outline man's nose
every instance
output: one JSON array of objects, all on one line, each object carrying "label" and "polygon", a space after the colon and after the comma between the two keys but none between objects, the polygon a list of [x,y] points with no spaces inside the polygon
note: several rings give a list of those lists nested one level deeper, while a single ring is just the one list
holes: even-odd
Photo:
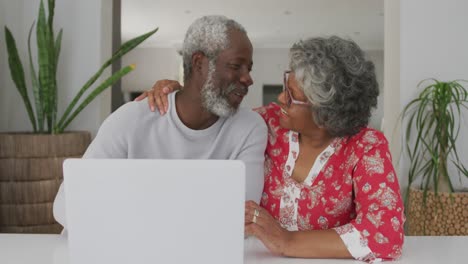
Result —
[{"label": "man's nose", "polygon": [[249,73],[248,71],[243,74],[242,75],[240,81],[241,83],[247,87],[251,86],[253,84],[253,80],[250,74],[250,71]]}]

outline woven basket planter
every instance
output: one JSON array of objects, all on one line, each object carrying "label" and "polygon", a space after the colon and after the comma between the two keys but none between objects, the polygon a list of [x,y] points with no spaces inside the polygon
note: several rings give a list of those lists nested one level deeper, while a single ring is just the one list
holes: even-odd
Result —
[{"label": "woven basket planter", "polygon": [[423,207],[423,191],[418,189],[411,188],[409,195],[409,204],[407,209],[408,219],[407,234],[420,236],[425,235],[438,236],[457,235],[464,236],[468,235],[468,192],[456,192],[451,195],[448,193],[439,193],[437,199],[434,192],[427,192],[426,204],[426,208]]},{"label": "woven basket planter", "polygon": [[0,133],[0,232],[9,233],[59,233],[63,228],[54,220],[52,212],[54,198],[63,179],[62,163],[66,158],[75,157],[81,157],[90,143],[91,137],[89,132],[70,132],[56,135],[16,133]]}]

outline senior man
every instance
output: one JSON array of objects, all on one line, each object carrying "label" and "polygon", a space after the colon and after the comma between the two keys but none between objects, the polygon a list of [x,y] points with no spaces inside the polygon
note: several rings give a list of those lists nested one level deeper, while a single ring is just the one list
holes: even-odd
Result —
[{"label": "senior man", "polygon": [[[244,161],[246,168],[246,199],[259,202],[263,187],[263,173],[264,153],[267,137],[267,128],[262,118],[256,112],[238,107],[248,91],[248,87],[253,83],[251,76],[253,48],[245,30],[239,23],[223,16],[206,16],[196,20],[189,28],[185,37],[182,50],[185,88],[181,91],[170,95],[168,114],[161,116],[159,112],[152,112],[148,109],[147,102],[130,102],[121,107],[106,119],[100,128],[97,135],[85,153],[83,158],[176,159],[227,159]],[[54,202],[54,218],[66,228],[63,184]]]}]

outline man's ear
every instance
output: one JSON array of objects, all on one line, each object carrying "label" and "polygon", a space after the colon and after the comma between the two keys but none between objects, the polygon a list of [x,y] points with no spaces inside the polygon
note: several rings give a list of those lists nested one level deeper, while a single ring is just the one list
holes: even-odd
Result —
[{"label": "man's ear", "polygon": [[198,51],[192,54],[192,66],[194,71],[197,72],[202,72],[202,68],[204,61],[206,57],[203,52],[200,52]]}]

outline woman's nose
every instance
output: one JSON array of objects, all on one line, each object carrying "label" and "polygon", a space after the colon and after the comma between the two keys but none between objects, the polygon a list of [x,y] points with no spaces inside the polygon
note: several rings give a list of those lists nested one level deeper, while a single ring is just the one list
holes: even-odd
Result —
[{"label": "woman's nose", "polygon": [[279,103],[284,105],[288,105],[287,104],[286,92],[284,91],[282,92],[278,95],[278,99],[277,97]]}]

